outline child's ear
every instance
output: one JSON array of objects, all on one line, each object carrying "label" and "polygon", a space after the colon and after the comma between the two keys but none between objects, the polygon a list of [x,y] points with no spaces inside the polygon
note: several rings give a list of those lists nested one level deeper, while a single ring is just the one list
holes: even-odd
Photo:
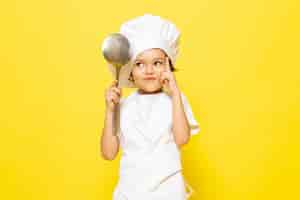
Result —
[{"label": "child's ear", "polygon": [[129,78],[127,78],[129,79],[127,80],[134,81],[133,76],[131,71]]}]

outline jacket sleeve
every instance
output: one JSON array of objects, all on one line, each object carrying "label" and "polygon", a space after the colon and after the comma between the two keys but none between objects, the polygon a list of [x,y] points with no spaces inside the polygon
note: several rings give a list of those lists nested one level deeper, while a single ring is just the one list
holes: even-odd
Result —
[{"label": "jacket sleeve", "polygon": [[191,135],[194,135],[199,133],[200,129],[199,124],[195,118],[190,105],[186,96],[182,93],[181,92],[182,101],[188,122],[191,129]]}]

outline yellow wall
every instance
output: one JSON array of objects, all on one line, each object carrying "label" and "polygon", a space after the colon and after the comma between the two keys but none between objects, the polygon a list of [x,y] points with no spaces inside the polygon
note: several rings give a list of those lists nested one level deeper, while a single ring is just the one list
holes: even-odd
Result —
[{"label": "yellow wall", "polygon": [[[118,31],[122,22],[147,12],[171,19],[182,32],[181,51],[176,67],[182,70],[175,74],[181,89],[189,99],[202,130],[182,151],[184,172],[186,178],[196,191],[191,200],[234,200],[299,199],[299,130],[300,95],[299,60],[299,1],[295,0],[255,0],[241,1],[237,0],[171,1],[74,1],[69,0],[23,1],[8,1],[0,7],[1,33],[1,116],[0,173],[1,183],[0,199],[33,200],[97,200],[111,199],[112,192],[116,183],[120,156],[112,162],[101,159],[99,141],[104,118],[104,90],[113,80],[99,49],[100,44],[107,34]],[[132,91],[126,88],[123,95],[127,95]]]}]

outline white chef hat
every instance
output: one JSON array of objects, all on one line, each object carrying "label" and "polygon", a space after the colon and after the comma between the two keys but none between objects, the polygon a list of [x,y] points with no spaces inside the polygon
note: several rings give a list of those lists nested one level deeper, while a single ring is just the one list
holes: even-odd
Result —
[{"label": "white chef hat", "polygon": [[[155,48],[160,48],[167,54],[171,61],[174,67],[176,60],[177,56],[179,52],[179,46],[180,32],[173,23],[168,20],[164,19],[159,16],[155,16],[151,14],[145,14],[130,20],[122,24],[120,29],[120,33],[126,37],[129,41],[130,45],[130,61],[121,68],[119,76],[119,87],[127,87],[134,88],[136,87],[133,81],[129,80],[130,75],[133,65],[132,65],[138,54],[148,49]],[[114,76],[116,72],[115,66],[108,64],[109,69]]]}]

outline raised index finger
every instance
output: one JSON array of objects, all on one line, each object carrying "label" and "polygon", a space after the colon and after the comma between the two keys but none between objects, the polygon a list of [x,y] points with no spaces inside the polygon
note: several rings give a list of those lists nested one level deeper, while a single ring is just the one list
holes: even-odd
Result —
[{"label": "raised index finger", "polygon": [[165,71],[170,72],[171,71],[170,68],[169,62],[169,58],[170,57],[166,56],[165,61]]}]

